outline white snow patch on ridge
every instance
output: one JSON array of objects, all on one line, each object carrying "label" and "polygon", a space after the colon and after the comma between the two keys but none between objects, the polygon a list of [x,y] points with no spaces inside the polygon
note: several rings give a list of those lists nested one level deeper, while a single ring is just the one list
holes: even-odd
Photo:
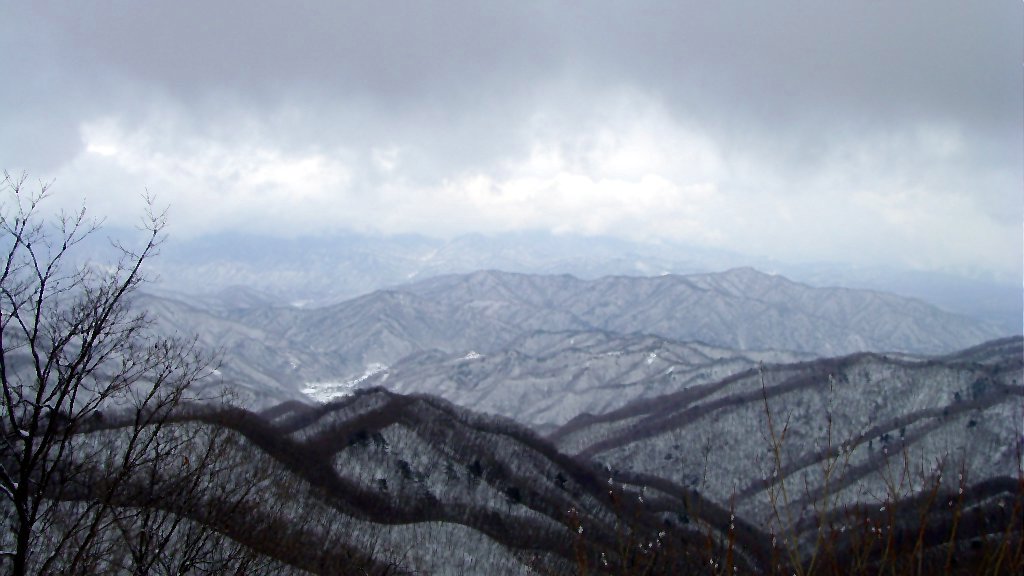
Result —
[{"label": "white snow patch on ridge", "polygon": [[317,402],[325,403],[335,399],[352,395],[362,382],[371,377],[387,370],[388,366],[378,363],[370,363],[362,375],[354,378],[338,381],[306,382],[302,392]]}]

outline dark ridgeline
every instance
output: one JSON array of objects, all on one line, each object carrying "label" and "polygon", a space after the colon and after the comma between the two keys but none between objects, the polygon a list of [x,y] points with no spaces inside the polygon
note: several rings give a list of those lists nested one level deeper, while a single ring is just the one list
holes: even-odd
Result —
[{"label": "dark ridgeline", "polygon": [[[976,566],[1008,574],[1021,566],[1019,542],[1022,489],[1019,475],[1019,424],[1004,416],[1020,413],[1024,341],[1015,337],[929,360],[863,354],[755,369],[673,394],[634,403],[607,414],[575,419],[545,439],[508,419],[481,415],[428,396],[401,396],[378,388],[322,406],[291,402],[258,413],[195,407],[174,423],[221,439],[217,462],[231,474],[204,476],[204,508],[157,499],[149,505],[172,511],[238,540],[268,566],[320,573],[405,573],[410,571],[521,574],[531,566],[545,573],[689,573],[709,564],[773,572],[817,551],[818,568],[849,565],[867,573],[888,565],[900,572],[917,560],[931,572],[953,566]],[[824,494],[822,464],[833,462],[826,495],[835,498],[825,510],[807,496]],[[919,470],[914,465],[944,457],[941,480],[936,469]],[[116,422],[105,419],[103,429],[88,434],[117,434]],[[894,493],[886,493],[886,473],[901,482]],[[770,501],[786,479],[790,496]],[[774,445],[780,456],[777,467],[771,456]]]}]

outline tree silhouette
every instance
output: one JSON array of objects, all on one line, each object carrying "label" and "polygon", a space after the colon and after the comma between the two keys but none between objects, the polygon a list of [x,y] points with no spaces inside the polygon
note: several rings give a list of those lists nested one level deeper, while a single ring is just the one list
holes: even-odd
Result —
[{"label": "tree silhouette", "polygon": [[[129,299],[143,281],[143,262],[155,255],[163,239],[165,215],[155,211],[152,199],[147,197],[143,228],[146,238],[137,249],[115,242],[116,262],[102,266],[75,259],[85,248],[83,242],[99,230],[99,221],[88,218],[85,209],[48,218],[40,208],[50,195],[47,183],[29,192],[25,176],[16,178],[5,172],[0,207],[0,460],[0,513],[7,529],[0,536],[0,556],[12,575],[49,572],[56,557],[68,558],[68,546],[76,546],[69,562],[84,562],[83,553],[105,525],[103,510],[109,507],[118,491],[130,482],[137,467],[151,464],[153,432],[181,401],[188,386],[209,371],[209,360],[197,352],[193,341],[154,336],[144,313],[132,310]],[[113,446],[80,441],[78,432],[107,425],[113,418],[132,431]],[[95,470],[102,450],[105,469],[102,486],[85,469]],[[63,572],[76,572],[74,565],[61,567]],[[70,508],[65,502],[76,500],[82,504]]]}]

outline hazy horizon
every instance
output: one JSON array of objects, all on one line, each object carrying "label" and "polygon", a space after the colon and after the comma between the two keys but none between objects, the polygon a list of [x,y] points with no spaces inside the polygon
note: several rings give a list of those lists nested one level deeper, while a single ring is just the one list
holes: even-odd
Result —
[{"label": "hazy horizon", "polygon": [[943,273],[1020,285],[1024,272],[1024,120],[1021,63],[1024,35],[1020,3],[970,5],[954,2],[867,3],[839,6],[800,2],[779,6],[663,2],[570,4],[433,2],[408,5],[313,3],[112,3],[83,5],[5,2],[0,30],[1,70],[15,88],[0,95],[0,168],[53,183],[57,203],[68,207],[83,202],[112,227],[131,226],[143,209],[139,196],[147,190],[171,210],[169,231],[174,242],[233,233],[275,237],[412,234],[447,239],[466,234],[536,233],[674,244],[794,264],[829,263]]}]

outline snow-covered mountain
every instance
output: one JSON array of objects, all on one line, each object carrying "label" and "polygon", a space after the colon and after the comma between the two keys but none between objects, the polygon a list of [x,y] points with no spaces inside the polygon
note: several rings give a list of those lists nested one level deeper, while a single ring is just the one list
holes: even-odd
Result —
[{"label": "snow-covered mountain", "polygon": [[412,354],[389,367],[379,370],[361,382],[363,386],[378,385],[402,394],[432,394],[478,411],[509,417],[538,431],[552,429],[583,413],[601,414],[617,409],[634,400],[653,397],[721,379],[765,362],[775,363],[809,359],[811,355],[777,351],[739,351],[695,342],[681,343],[658,337],[634,334],[625,336],[597,331],[538,332],[525,334],[497,352],[484,354],[475,351],[454,353],[431,351]]},{"label": "snow-covered mountain", "polygon": [[[216,542],[213,550],[201,550],[204,559],[232,552],[232,541],[244,544],[244,556],[257,555],[246,574],[503,574],[578,574],[582,562],[628,572],[689,573],[700,563],[697,531],[686,525],[667,526],[658,515],[638,505],[635,486],[608,487],[603,472],[562,454],[543,439],[507,420],[482,416],[432,397],[401,396],[373,388],[322,407],[287,402],[259,414],[235,409],[196,409],[163,425],[175,451],[155,475],[147,469],[132,469],[143,479],[143,489],[126,493],[107,514],[130,519],[99,525],[95,538],[103,541],[135,536],[125,527],[138,521],[129,511],[138,508],[161,519],[156,531],[146,517],[144,525],[174,547],[197,531],[187,520],[212,530],[203,540]],[[108,423],[77,434],[76,442],[93,446],[114,445],[134,429]],[[68,498],[89,501],[102,491],[103,482],[84,482]],[[188,485],[187,499],[166,498],[163,489]],[[621,545],[641,541],[652,546],[639,558]],[[80,462],[79,467],[102,478],[102,462]]]},{"label": "snow-covered mountain", "polygon": [[[345,390],[374,366],[376,372],[410,358],[401,370],[408,374],[414,360],[422,367],[429,358],[421,354],[436,350],[438,362],[446,363],[445,353],[463,357],[472,352],[490,358],[508,354],[506,367],[511,367],[516,344],[536,334],[559,332],[602,333],[623,336],[641,334],[678,342],[699,342],[710,347],[741,351],[749,362],[774,358],[747,354],[752,351],[787,351],[779,360],[794,359],[793,354],[832,355],[869,351],[929,354],[944,353],[1005,335],[998,327],[943,311],[919,301],[871,291],[811,287],[745,268],[722,273],[652,277],[609,277],[586,281],[569,275],[529,275],[490,271],[438,277],[319,308],[266,305],[266,297],[248,290],[204,299],[170,295],[141,297],[138,304],[152,311],[162,329],[197,335],[205,346],[224,352],[219,375],[241,395],[262,404],[302,396],[302,391],[322,386]],[[566,355],[555,361],[565,364],[552,392],[586,384],[577,378],[589,361],[581,356]],[[526,378],[545,379],[546,366],[525,361],[513,369]],[[574,416],[565,406],[553,409],[549,424]],[[608,373],[592,381],[595,387],[610,379]],[[522,406],[511,406],[504,414],[523,413]],[[639,354],[658,354],[658,343]],[[598,409],[597,395],[594,403],[579,409]],[[616,352],[611,345],[597,354]],[[621,353],[633,345],[623,342]],[[711,355],[729,356],[718,350]]]},{"label": "snow-covered mountain", "polygon": [[[694,573],[718,566],[744,573],[773,572],[803,554],[805,566],[818,532],[829,545],[813,549],[821,561],[839,568],[855,561],[871,566],[891,565],[914,549],[915,567],[932,574],[954,559],[966,569],[986,560],[981,555],[1019,541],[1021,505],[1020,417],[1024,340],[1014,337],[927,361],[867,354],[764,367],[660,397],[637,401],[603,416],[580,417],[545,439],[509,419],[479,414],[434,397],[397,395],[377,387],[319,407],[291,401],[258,413],[235,409],[194,408],[163,425],[173,454],[155,474],[141,466],[141,487],[110,504],[109,514],[119,519],[97,529],[98,542],[134,536],[128,525],[150,526],[170,547],[200,540],[204,556],[244,557],[250,574],[553,574]],[[98,421],[77,433],[76,441],[99,447],[113,445],[136,428]],[[68,504],[93,501],[103,482],[86,482],[67,494]],[[804,534],[804,551],[783,549],[792,533]],[[168,487],[186,487],[187,501],[163,494]],[[1019,570],[1020,556],[1008,556],[998,566]],[[79,462],[79,471],[103,464]],[[785,485],[788,497],[773,497]]]},{"label": "snow-covered mountain", "polygon": [[893,502],[937,488],[955,493],[962,485],[1003,477],[1012,485],[1024,472],[1021,429],[1024,424],[1024,340],[1018,337],[992,342],[942,358],[912,359],[876,354],[864,354],[749,370],[717,382],[642,401],[599,416],[583,416],[556,431],[550,438],[565,452],[602,463],[627,476],[636,475],[657,478],[664,488],[695,490],[767,531],[812,530],[819,509],[841,510],[863,502]]},{"label": "snow-covered mountain", "polygon": [[[650,277],[665,274],[683,275],[746,266],[772,271],[814,286],[840,286],[883,291],[925,300],[946,310],[994,322],[1011,334],[1023,332],[1024,294],[1018,279],[969,278],[948,273],[856,266],[845,263],[794,264],[711,249],[668,243],[639,243],[610,238],[552,234],[536,232],[462,236],[447,240],[412,235],[383,237],[353,234],[285,239],[254,235],[224,235],[175,241],[166,245],[160,258],[146,263],[161,288],[201,296],[239,285],[271,296],[283,303],[322,306],[444,274],[467,274],[484,268],[545,275],[566,273],[589,280],[610,276]],[[110,249],[100,244],[95,250]]]}]

